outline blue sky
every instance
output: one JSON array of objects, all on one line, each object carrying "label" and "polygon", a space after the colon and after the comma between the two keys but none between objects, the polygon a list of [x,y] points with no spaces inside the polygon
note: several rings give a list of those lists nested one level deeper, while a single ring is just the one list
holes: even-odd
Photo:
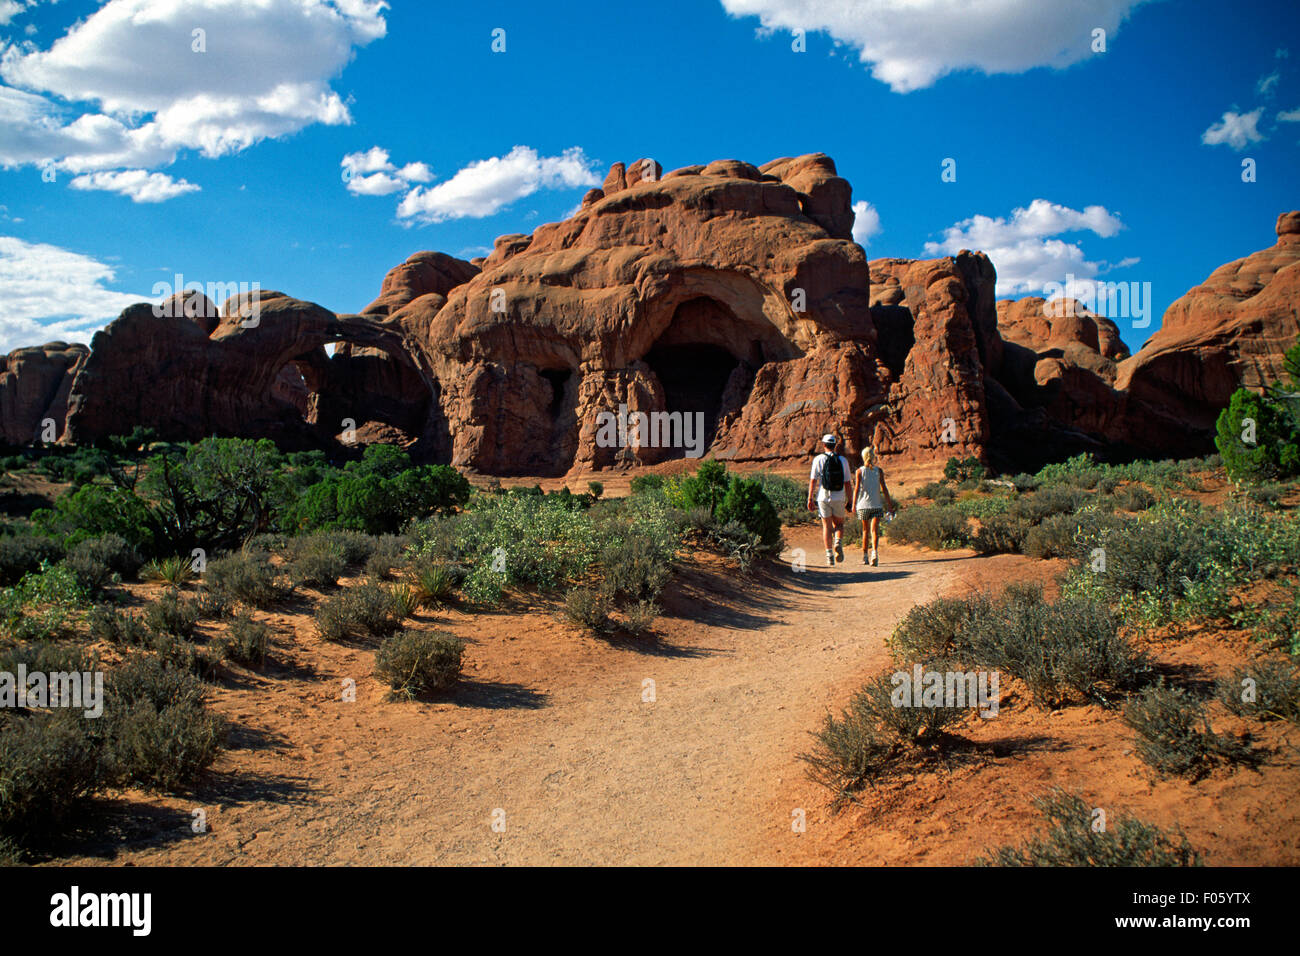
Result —
[{"label": "blue sky", "polygon": [[[472,257],[497,237],[563,218],[612,163],[651,155],[668,169],[725,157],[755,162],[820,150],[833,156],[861,204],[858,232],[870,256],[930,257],[970,246],[991,253],[1004,295],[1037,294],[1066,275],[1151,283],[1155,319],[1146,330],[1119,323],[1134,350],[1158,326],[1164,307],[1219,265],[1272,244],[1275,217],[1300,205],[1300,15],[1296,3],[977,0],[945,16],[941,0],[884,5],[880,0],[672,0],[653,4],[419,3],[364,0],[114,0],[110,3],[0,1],[0,351],[57,338],[85,341],[120,309],[178,274],[197,282],[255,282],[350,313],[374,299],[385,271],[421,248]],[[941,181],[941,163],[956,159],[956,182]],[[1256,182],[1241,181],[1246,158],[1255,160]],[[1092,51],[1097,27],[1106,30],[1106,52]],[[497,28],[504,30],[504,53],[491,49]],[[802,23],[806,52],[791,49]]]}]

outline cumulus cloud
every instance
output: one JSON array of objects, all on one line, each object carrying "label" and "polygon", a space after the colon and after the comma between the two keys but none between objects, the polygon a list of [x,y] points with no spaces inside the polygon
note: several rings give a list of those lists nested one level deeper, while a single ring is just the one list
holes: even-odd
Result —
[{"label": "cumulus cloud", "polygon": [[96,259],[51,244],[31,243],[12,236],[0,236],[0,353],[53,340],[88,342],[91,335],[131,304],[152,300],[150,296],[116,292],[104,287],[116,279],[113,267]]},{"label": "cumulus cloud", "polygon": [[789,30],[822,31],[858,52],[861,62],[870,65],[873,76],[901,93],[931,86],[941,75],[970,68],[988,73],[1017,73],[1041,66],[1061,68],[1092,56],[1093,29],[1105,29],[1108,41],[1134,9],[1147,0],[1092,0],[1068,3],[1045,3],[1040,0],[981,0],[962,3],[940,0],[721,0],[724,9],[734,17],[758,16],[763,30]]},{"label": "cumulus cloud", "polygon": [[172,162],[182,150],[193,149],[210,158],[239,152],[264,139],[288,135],[316,123],[336,125],[352,122],[347,106],[329,84],[360,47],[386,34],[385,3],[374,0],[111,0],[43,50],[29,41],[5,45],[0,56],[0,165],[7,168],[50,161],[73,174],[115,169],[149,169]]},{"label": "cumulus cloud", "polygon": [[1277,120],[1281,122],[1300,122],[1300,108],[1292,110],[1277,113]]},{"label": "cumulus cloud", "polygon": [[[1096,204],[1079,210],[1037,198],[1029,206],[1014,209],[1009,217],[973,216],[945,229],[942,241],[925,243],[925,253],[931,256],[954,255],[963,249],[983,251],[990,257],[997,271],[996,295],[1003,296],[1042,290],[1048,282],[1061,282],[1068,272],[1079,278],[1092,278],[1116,266],[1100,261],[1088,261],[1079,243],[1057,238],[1066,233],[1089,232],[1103,238],[1113,237],[1124,227],[1119,216]],[[1126,259],[1120,265],[1131,265],[1138,260]]]},{"label": "cumulus cloud", "polygon": [[356,195],[386,195],[407,188],[414,183],[426,183],[432,179],[432,172],[426,164],[419,162],[409,163],[399,169],[391,162],[387,151],[376,146],[367,151],[348,154],[343,157],[341,164],[348,191]]},{"label": "cumulus cloud", "polygon": [[17,0],[0,0],[0,26],[6,26],[11,22],[14,17],[25,9],[25,4]]},{"label": "cumulus cloud", "polygon": [[1202,143],[1208,145],[1216,145],[1225,144],[1239,151],[1254,143],[1260,142],[1265,138],[1258,130],[1257,125],[1264,110],[1260,108],[1247,113],[1241,114],[1231,111],[1226,111],[1219,122],[1212,124],[1202,135]]},{"label": "cumulus cloud", "polygon": [[471,163],[444,182],[429,187],[417,186],[408,192],[398,206],[397,216],[414,222],[433,223],[462,218],[481,218],[494,214],[510,203],[545,189],[592,187],[600,182],[590,161],[580,148],[573,147],[556,156],[546,157],[527,146],[515,146],[506,156],[489,158]]},{"label": "cumulus cloud", "polygon": [[164,201],[189,192],[199,191],[200,187],[183,179],[177,180],[166,174],[136,169],[119,171],[89,173],[74,178],[70,184],[72,188],[80,190],[98,190],[114,192],[128,196],[136,203],[154,203]]},{"label": "cumulus cloud", "polygon": [[858,201],[852,206],[855,217],[852,232],[852,236],[855,242],[864,247],[868,246],[870,239],[881,232],[881,225],[879,213],[868,201]]}]

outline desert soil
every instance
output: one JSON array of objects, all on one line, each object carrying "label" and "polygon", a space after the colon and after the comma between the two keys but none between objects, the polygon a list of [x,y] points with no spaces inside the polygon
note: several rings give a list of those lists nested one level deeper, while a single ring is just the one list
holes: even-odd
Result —
[{"label": "desert soil", "polygon": [[[1215,863],[1297,863],[1300,811],[1292,809],[1300,762],[1279,729],[1266,742],[1278,752],[1265,772],[1220,773],[1196,784],[1150,781],[1117,715],[1089,704],[1052,715],[1031,707],[1004,681],[1002,719],[971,723],[972,749],[954,761],[864,795],[861,803],[832,813],[826,792],[808,780],[798,756],[829,709],[838,710],[861,682],[889,665],[884,641],[907,610],[938,595],[1030,577],[1046,581],[1059,569],[1050,562],[886,546],[879,568],[865,568],[854,550],[842,566],[822,568],[816,529],[801,527],[786,536],[814,559],[802,574],[785,563],[748,582],[712,558],[691,561],[666,593],[654,640],[609,639],[583,635],[536,601],[488,614],[425,613],[416,626],[444,628],[470,641],[463,684],[451,698],[436,702],[393,702],[372,675],[373,648],[323,643],[315,634],[308,603],[259,616],[276,627],[275,659],[262,674],[241,671],[212,689],[212,702],[234,725],[230,744],[203,787],[188,799],[125,793],[86,823],[89,840],[55,862],[180,865],[966,863],[989,846],[1020,840],[1036,821],[1028,800],[1053,784],[1069,785],[1117,812],[1131,811],[1165,825],[1177,821]],[[1212,649],[1179,644],[1185,667],[1213,666]],[[202,809],[207,832],[193,833],[192,814]],[[356,681],[355,702],[341,699],[348,678]]]}]

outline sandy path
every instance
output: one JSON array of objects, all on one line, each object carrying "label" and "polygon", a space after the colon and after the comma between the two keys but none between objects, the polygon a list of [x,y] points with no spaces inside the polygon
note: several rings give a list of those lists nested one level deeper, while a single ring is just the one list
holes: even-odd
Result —
[{"label": "sandy path", "polygon": [[[878,569],[850,561],[834,569],[813,566],[798,576],[785,565],[761,588],[731,589],[727,577],[698,568],[684,573],[667,602],[657,648],[584,637],[546,613],[451,616],[437,623],[471,639],[466,687],[452,703],[391,703],[370,675],[372,651],[324,644],[314,638],[307,618],[272,617],[292,638],[296,671],[217,690],[215,704],[238,722],[237,746],[216,765],[217,784],[190,801],[168,799],[165,835],[117,841],[115,862],[178,864],[739,864],[779,860],[778,841],[791,832],[786,808],[774,820],[773,797],[803,767],[795,758],[823,713],[887,659],[882,643],[903,613],[955,583],[962,557],[889,546]],[[189,833],[189,807],[205,807],[209,833]],[[792,532],[792,544],[820,556],[814,530]],[[357,702],[337,701],[338,681],[356,674]],[[119,812],[138,817],[140,803],[124,799]],[[504,811],[504,831],[491,826],[497,809]],[[653,681],[654,702],[644,701],[645,681]]]}]

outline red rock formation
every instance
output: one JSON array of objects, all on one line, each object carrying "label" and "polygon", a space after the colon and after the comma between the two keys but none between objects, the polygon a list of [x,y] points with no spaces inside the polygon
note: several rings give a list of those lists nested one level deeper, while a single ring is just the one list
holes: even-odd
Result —
[{"label": "red rock formation", "polygon": [[1251,386],[1277,377],[1282,352],[1299,336],[1300,212],[1279,218],[1277,246],[1223,267],[1169,308],[1164,326],[1137,355],[1129,357],[1114,323],[1077,307],[1045,315],[1041,299],[996,303],[994,263],[977,251],[933,260],[876,259],[869,263],[852,237],[851,190],[828,157],[816,154],[755,165],[726,159],[664,173],[652,159],[616,165],[570,219],[497,239],[490,255],[469,263],[435,252],[418,253],[387,273],[378,298],[359,315],[341,315],[273,291],[227,301],[220,314],[200,295],[176,299],[169,315],[135,305],[94,338],[90,355],[49,347],[10,355],[0,379],[0,418],[12,440],[28,440],[39,417],[58,414],[68,387],[66,441],[87,442],[145,424],[171,439],[223,435],[269,436],[291,447],[338,447],[339,436],[400,442],[418,456],[492,474],[560,475],[570,470],[649,464],[686,454],[684,448],[604,446],[599,439],[602,412],[701,414],[708,454],[739,463],[804,459],[827,429],[842,433],[853,451],[874,438],[885,455],[928,462],[975,454],[1008,471],[1079,451],[1185,454],[1206,449],[1214,417],[1240,382]]},{"label": "red rock formation", "polygon": [[1169,453],[1195,445],[1205,448],[1218,414],[1235,390],[1242,385],[1254,388],[1281,378],[1281,357],[1300,335],[1300,212],[1289,212],[1278,217],[1276,245],[1219,267],[1203,282],[1170,305],[1160,328],[1137,354],[1120,364],[1115,386],[1129,394],[1130,407],[1123,438],[1133,445]]},{"label": "red rock formation", "polygon": [[63,432],[69,391],[73,380],[88,356],[88,349],[84,345],[54,342],[38,347],[20,348],[0,358],[0,442],[17,445],[40,441],[47,418],[55,423],[54,437],[58,438]]},{"label": "red rock formation", "polygon": [[453,441],[453,464],[496,473],[562,473],[570,468],[680,457],[683,450],[602,448],[594,441],[600,412],[619,410],[702,412],[714,453],[738,460],[768,460],[801,456],[829,426],[847,427],[884,395],[887,372],[876,359],[868,295],[869,272],[861,248],[846,237],[853,218],[847,196],[828,157],[814,156],[769,164],[769,173],[733,160],[663,175],[649,159],[611,169],[601,193],[567,221],[540,226],[531,236],[503,236],[475,278],[452,290],[445,301],[418,298],[390,316],[426,349],[440,385]]}]

